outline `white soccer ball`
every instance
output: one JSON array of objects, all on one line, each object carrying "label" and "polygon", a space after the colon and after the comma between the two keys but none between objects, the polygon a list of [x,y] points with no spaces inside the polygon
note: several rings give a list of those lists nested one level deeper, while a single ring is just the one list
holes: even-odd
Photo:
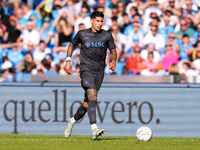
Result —
[{"label": "white soccer ball", "polygon": [[152,137],[152,132],[150,128],[146,126],[143,126],[139,128],[136,133],[137,139],[141,141],[150,141]]}]

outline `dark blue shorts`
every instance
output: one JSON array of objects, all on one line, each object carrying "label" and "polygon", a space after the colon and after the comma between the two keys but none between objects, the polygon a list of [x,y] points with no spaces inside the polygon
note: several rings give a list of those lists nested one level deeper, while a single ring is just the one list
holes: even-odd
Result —
[{"label": "dark blue shorts", "polygon": [[96,89],[94,90],[99,91],[100,88],[103,81],[104,75],[105,74],[98,75],[100,74],[92,74],[94,73],[83,71],[85,72],[80,72],[81,82],[81,84],[84,90],[86,91],[88,89]]}]

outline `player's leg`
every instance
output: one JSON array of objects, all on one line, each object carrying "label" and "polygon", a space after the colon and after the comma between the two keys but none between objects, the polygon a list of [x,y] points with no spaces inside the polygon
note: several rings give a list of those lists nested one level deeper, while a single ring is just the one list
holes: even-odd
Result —
[{"label": "player's leg", "polygon": [[89,99],[88,104],[88,115],[90,123],[92,130],[92,136],[93,134],[92,139],[95,140],[99,137],[98,136],[104,135],[103,134],[105,133],[105,129],[99,129],[97,128],[96,119],[96,113],[97,97],[97,90],[93,89],[87,89],[88,101]]},{"label": "player's leg", "polygon": [[77,109],[77,111],[74,116],[73,119],[74,117],[75,121],[77,121],[81,119],[85,114],[87,112],[88,102],[88,97],[87,95],[84,99],[84,101],[82,105],[78,107],[80,108]]},{"label": "player's leg", "polygon": [[85,96],[83,104],[80,106],[79,107],[77,110],[77,111],[73,117],[68,120],[68,126],[64,133],[64,136],[67,138],[69,138],[71,134],[73,126],[76,122],[77,121],[81,119],[85,114],[87,112],[88,100],[88,96]]}]

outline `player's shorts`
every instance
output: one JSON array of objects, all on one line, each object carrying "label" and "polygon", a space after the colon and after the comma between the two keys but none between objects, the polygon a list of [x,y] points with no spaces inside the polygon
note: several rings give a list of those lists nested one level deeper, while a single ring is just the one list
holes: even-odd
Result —
[{"label": "player's shorts", "polygon": [[103,81],[104,75],[105,74],[98,75],[100,74],[94,74],[90,72],[84,71],[85,72],[80,72],[81,82],[81,84],[84,90],[86,91],[88,89],[96,89],[94,90],[99,91],[100,88]]}]

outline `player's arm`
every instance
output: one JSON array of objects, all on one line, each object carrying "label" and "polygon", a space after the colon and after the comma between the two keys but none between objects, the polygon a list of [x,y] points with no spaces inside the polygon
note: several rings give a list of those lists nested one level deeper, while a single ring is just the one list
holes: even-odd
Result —
[{"label": "player's arm", "polygon": [[112,59],[109,65],[109,67],[113,72],[116,68],[117,54],[115,47],[114,49],[112,49],[110,50],[111,54],[111,59]]},{"label": "player's arm", "polygon": [[67,52],[67,56],[66,63],[64,68],[66,72],[67,72],[70,76],[72,72],[71,63],[71,58],[74,47],[74,46],[71,42],[70,45],[68,47]]}]

